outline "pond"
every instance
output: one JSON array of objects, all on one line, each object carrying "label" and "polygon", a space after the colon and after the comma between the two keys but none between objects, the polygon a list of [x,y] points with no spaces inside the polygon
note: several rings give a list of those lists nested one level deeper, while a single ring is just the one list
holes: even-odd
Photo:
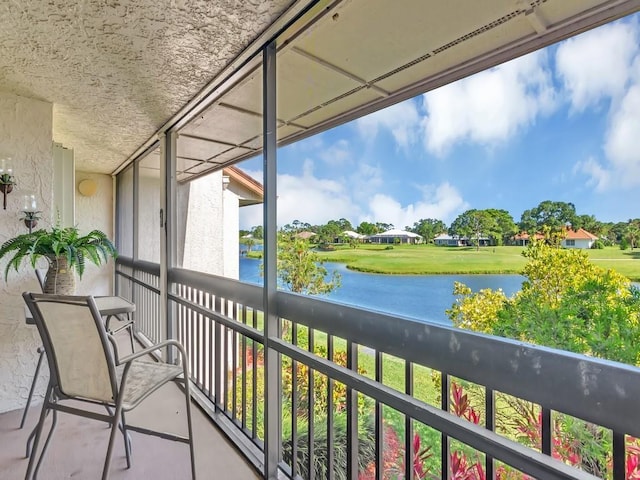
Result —
[{"label": "pond", "polygon": [[[445,312],[454,303],[453,286],[455,281],[462,282],[475,291],[485,288],[495,289],[500,288],[509,296],[520,290],[523,277],[519,275],[388,275],[362,273],[348,270],[344,264],[334,263],[325,263],[325,267],[330,271],[335,270],[339,272],[342,278],[342,286],[324,298],[339,302],[384,312],[397,314],[419,320],[450,324]],[[260,260],[240,257],[240,280],[250,283],[263,284],[259,271]]]}]

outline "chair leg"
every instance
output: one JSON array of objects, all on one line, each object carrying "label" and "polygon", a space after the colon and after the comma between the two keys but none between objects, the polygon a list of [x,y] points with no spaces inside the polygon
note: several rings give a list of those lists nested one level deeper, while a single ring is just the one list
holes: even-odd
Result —
[{"label": "chair leg", "polygon": [[126,458],[127,468],[128,470],[131,466],[131,440],[126,428],[125,415],[123,410],[121,417],[121,428],[124,440],[124,445]]},{"label": "chair leg", "polygon": [[128,327],[130,339],[131,349],[132,353],[135,353],[135,349],[134,332],[134,325],[132,324],[131,323]]},{"label": "chair leg", "polygon": [[33,380],[30,389],[25,407],[23,413],[19,429],[23,429],[29,409],[37,381],[39,372],[44,356],[45,351],[42,346],[38,348],[39,357],[34,374]]},{"label": "chair leg", "polygon": [[109,442],[102,475],[102,480],[108,480],[110,468],[111,460],[115,439],[118,429],[119,421],[121,417],[122,411],[122,398],[119,398],[116,407],[113,417]]},{"label": "chair leg", "polygon": [[[40,424],[36,424],[36,425],[31,432],[27,440],[26,445],[25,458],[29,458],[33,450],[32,449],[33,442],[37,432],[38,426]],[[51,411],[49,408],[45,413],[45,419],[47,415],[48,416]]]},{"label": "chair leg", "polygon": [[33,449],[28,456],[29,457],[29,461],[26,474],[25,476],[25,480],[30,480],[35,463],[35,458],[37,454],[37,450],[40,439],[42,432],[46,415],[48,411],[49,401],[52,391],[51,387],[49,384],[43,405],[41,411],[39,421],[34,431],[35,435],[35,441],[34,439]]},{"label": "chair leg", "polygon": [[49,445],[55,428],[57,424],[57,411],[53,409],[52,423],[51,428],[48,435],[44,445],[35,469],[33,476],[34,480],[36,479],[42,462]]},{"label": "chair leg", "polygon": [[192,424],[191,407],[190,384],[186,366],[185,364],[184,369],[184,379],[186,407],[189,441],[190,456],[192,476],[192,480],[196,480],[196,476],[195,459],[194,452],[193,431]]}]

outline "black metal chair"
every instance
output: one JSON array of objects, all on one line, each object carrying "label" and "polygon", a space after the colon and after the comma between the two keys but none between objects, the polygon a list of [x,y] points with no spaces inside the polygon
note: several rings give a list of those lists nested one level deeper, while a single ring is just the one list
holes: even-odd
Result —
[{"label": "black metal chair", "polygon": [[[25,479],[29,480],[36,477],[55,429],[58,411],[108,422],[111,430],[102,476],[103,480],[108,478],[116,433],[119,427],[123,432],[127,467],[131,467],[130,442],[127,434],[129,430],[183,442],[189,444],[192,476],[195,480],[195,469],[188,368],[188,361],[183,347],[176,340],[168,340],[120,359],[114,338],[108,334],[93,297],[70,296],[24,293],[23,297],[32,314],[42,339],[50,370],[50,378],[36,431],[35,439]],[[125,413],[137,407],[153,392],[170,381],[180,382],[184,388],[188,429],[188,436],[184,437],[127,425],[125,421]],[[179,353],[182,367],[153,361],[147,356],[158,349],[175,347]],[[101,414],[64,403],[67,399],[105,406],[108,414]],[[48,412],[53,412],[52,424],[37,462],[36,457]]]}]

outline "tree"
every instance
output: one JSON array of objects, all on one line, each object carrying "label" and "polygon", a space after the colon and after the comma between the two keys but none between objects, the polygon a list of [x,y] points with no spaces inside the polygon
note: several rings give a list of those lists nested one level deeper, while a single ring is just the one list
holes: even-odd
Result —
[{"label": "tree", "polygon": [[363,235],[374,235],[378,233],[379,233],[376,224],[370,223],[371,222],[362,221],[358,226],[356,230],[358,234],[359,233]]},{"label": "tree", "polygon": [[483,234],[488,236],[488,232],[493,232],[497,230],[497,225],[493,217],[486,210],[480,210],[472,209],[466,211],[457,217],[451,225],[449,232],[452,235],[457,235],[461,237],[466,237],[470,239],[475,238],[476,249],[479,250],[480,240]]},{"label": "tree", "polygon": [[251,231],[251,235],[252,235],[254,239],[263,239],[263,225],[260,225],[252,227]]},{"label": "tree", "polygon": [[387,223],[377,222],[376,225],[377,232],[375,233],[379,233],[387,231],[394,228],[394,225],[389,223]]},{"label": "tree", "polygon": [[572,225],[576,223],[576,217],[575,206],[571,203],[545,200],[536,207],[522,213],[520,224],[520,229],[527,232],[532,235],[542,231],[545,226],[550,233],[558,232],[568,225]]},{"label": "tree", "polygon": [[341,286],[341,276],[334,270],[330,276],[317,255],[311,248],[307,240],[284,234],[280,234],[278,241],[277,275],[283,286],[293,292],[308,295],[328,294]]},{"label": "tree", "polygon": [[487,209],[486,211],[493,219],[497,228],[492,231],[486,231],[485,234],[491,235],[494,245],[503,245],[509,242],[510,239],[517,233],[518,229],[512,217],[509,212],[503,209]]},{"label": "tree", "polygon": [[447,227],[443,221],[431,218],[422,219],[414,223],[412,227],[405,227],[406,230],[420,235],[424,238],[424,243],[430,243],[435,236],[446,231]]},{"label": "tree", "polygon": [[624,234],[624,238],[628,241],[630,246],[632,250],[639,245],[640,241],[640,222],[639,218],[634,220],[629,220],[626,228]]},{"label": "tree", "polygon": [[605,270],[590,262],[587,252],[577,249],[564,249],[554,248],[537,241],[523,253],[529,260],[523,271],[525,278],[521,291],[510,298],[505,298],[501,291],[493,292],[489,289],[474,294],[462,284],[456,285],[454,292],[459,297],[447,314],[455,324],[476,330],[529,342],[636,365],[640,364],[640,344],[631,340],[640,336],[640,291],[625,277],[612,270]]}]

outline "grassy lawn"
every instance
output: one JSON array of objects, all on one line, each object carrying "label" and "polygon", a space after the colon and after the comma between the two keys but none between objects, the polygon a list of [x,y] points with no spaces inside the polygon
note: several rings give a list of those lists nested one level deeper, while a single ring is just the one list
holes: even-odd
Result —
[{"label": "grassy lawn", "polygon": [[[385,245],[364,244],[355,249],[346,246],[338,245],[335,251],[319,251],[320,258],[327,261],[344,263],[351,269],[364,272],[391,274],[445,274],[520,273],[527,260],[522,255],[523,248],[510,246],[494,247],[482,247],[478,250],[466,247],[441,247],[421,245],[394,245],[392,249],[386,249]],[[613,269],[636,281],[640,281],[640,250],[621,250],[617,247],[608,247],[602,250],[588,250],[588,255],[600,267]]]}]

